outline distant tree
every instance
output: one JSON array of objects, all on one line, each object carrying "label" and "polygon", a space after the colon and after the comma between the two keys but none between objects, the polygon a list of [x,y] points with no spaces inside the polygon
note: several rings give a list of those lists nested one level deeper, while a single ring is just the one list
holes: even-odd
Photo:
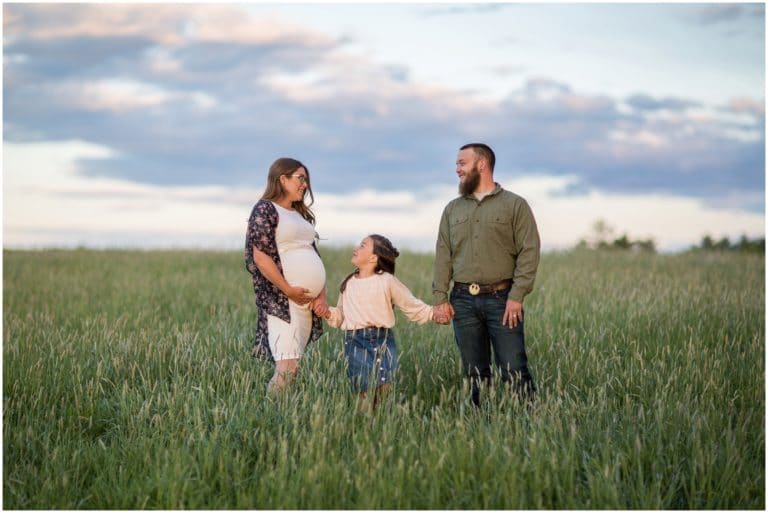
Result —
[{"label": "distant tree", "polygon": [[745,235],[742,235],[739,241],[739,243],[733,246],[733,249],[740,252],[753,253],[765,253],[765,237],[753,240],[749,240]]},{"label": "distant tree", "polygon": [[642,240],[631,240],[625,232],[619,237],[614,238],[615,229],[602,219],[600,219],[593,224],[591,234],[588,238],[584,238],[580,239],[576,246],[577,249],[590,249],[605,250],[609,249],[618,250],[630,250],[641,252],[655,253],[656,249],[655,243],[652,239]]},{"label": "distant tree", "polygon": [[656,248],[655,243],[651,238],[646,240],[638,241],[633,242],[634,246],[638,251],[650,253],[656,253]]},{"label": "distant tree", "polygon": [[731,245],[729,239],[726,237],[724,237],[715,243],[713,247],[715,250],[726,251],[731,249]]},{"label": "distant tree", "polygon": [[610,238],[614,232],[613,228],[600,218],[599,220],[594,223],[592,227],[592,247],[603,248],[608,247],[610,243]]},{"label": "distant tree", "polygon": [[717,241],[714,241],[711,236],[707,235],[703,237],[698,247],[693,247],[692,250],[697,251],[728,251],[746,253],[765,253],[765,239],[764,237],[751,240],[743,233],[737,243],[732,243],[728,237],[724,237]]},{"label": "distant tree", "polygon": [[622,249],[626,250],[631,248],[633,244],[628,238],[625,233],[623,236],[615,239],[611,245],[615,248]]}]

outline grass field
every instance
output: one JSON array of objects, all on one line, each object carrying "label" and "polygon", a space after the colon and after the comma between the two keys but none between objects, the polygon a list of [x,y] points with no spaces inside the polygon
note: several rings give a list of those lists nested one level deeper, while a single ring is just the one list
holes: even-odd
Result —
[{"label": "grass field", "polygon": [[[765,257],[730,254],[650,255],[585,251],[543,255],[534,293],[526,301],[526,332],[530,365],[540,393],[536,408],[529,413],[497,388],[488,393],[486,406],[477,411],[469,404],[450,327],[410,325],[399,313],[396,329],[401,365],[397,391],[374,418],[357,411],[345,375],[340,332],[332,329],[310,348],[291,392],[274,402],[264,395],[272,366],[248,357],[256,317],[251,284],[239,253],[103,251],[3,252],[3,505],[5,509],[765,509]],[[420,297],[431,303],[431,256],[404,253],[398,261],[398,276]],[[337,284],[350,270],[349,250],[322,250],[334,305]]]}]

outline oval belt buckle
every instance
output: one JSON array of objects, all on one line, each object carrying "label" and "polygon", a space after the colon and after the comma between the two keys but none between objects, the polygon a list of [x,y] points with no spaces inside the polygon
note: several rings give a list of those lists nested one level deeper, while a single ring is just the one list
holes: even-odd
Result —
[{"label": "oval belt buckle", "polygon": [[480,290],[480,288],[479,284],[475,283],[471,283],[469,286],[469,293],[474,296],[479,294]]}]

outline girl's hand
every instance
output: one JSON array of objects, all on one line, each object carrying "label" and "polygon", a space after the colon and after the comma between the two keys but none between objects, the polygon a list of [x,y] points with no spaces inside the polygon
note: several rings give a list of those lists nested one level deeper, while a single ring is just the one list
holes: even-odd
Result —
[{"label": "girl's hand", "polygon": [[286,292],[286,294],[290,300],[300,305],[304,305],[312,301],[312,297],[309,294],[309,290],[305,288],[297,286],[291,286]]},{"label": "girl's hand", "polygon": [[327,319],[330,313],[329,307],[327,303],[323,297],[317,297],[312,303],[312,308],[316,315]]}]

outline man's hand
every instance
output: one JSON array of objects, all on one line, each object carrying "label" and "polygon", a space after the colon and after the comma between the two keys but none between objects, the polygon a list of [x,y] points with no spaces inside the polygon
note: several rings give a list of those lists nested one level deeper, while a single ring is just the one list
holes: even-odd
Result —
[{"label": "man's hand", "polygon": [[450,302],[446,302],[439,305],[433,306],[433,319],[435,323],[445,325],[449,324],[455,314],[455,312]]},{"label": "man's hand", "polygon": [[507,326],[511,329],[515,328],[518,323],[522,321],[523,317],[522,303],[511,300],[507,300],[505,310],[502,321],[502,326]]}]

